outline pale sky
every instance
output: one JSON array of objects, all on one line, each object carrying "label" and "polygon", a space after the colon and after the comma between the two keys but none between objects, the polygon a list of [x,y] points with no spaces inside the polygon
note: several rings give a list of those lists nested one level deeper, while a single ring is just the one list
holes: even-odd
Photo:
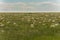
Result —
[{"label": "pale sky", "polygon": [[0,0],[0,11],[60,11],[60,0]]}]

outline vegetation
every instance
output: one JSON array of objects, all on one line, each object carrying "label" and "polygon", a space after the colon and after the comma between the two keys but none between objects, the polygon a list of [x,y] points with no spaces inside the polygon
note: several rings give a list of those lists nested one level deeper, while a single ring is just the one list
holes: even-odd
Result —
[{"label": "vegetation", "polygon": [[0,13],[0,40],[60,40],[60,13]]}]

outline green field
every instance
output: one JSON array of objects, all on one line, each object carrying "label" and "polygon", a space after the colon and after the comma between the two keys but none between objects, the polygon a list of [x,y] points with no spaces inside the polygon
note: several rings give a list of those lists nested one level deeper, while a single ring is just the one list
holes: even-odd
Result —
[{"label": "green field", "polygon": [[56,12],[56,13],[51,12],[49,13],[0,13],[0,40],[60,40],[60,13]]}]

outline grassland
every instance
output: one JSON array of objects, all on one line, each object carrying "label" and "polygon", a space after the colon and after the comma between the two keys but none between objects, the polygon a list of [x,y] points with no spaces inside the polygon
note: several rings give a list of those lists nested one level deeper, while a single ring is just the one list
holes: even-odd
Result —
[{"label": "grassland", "polygon": [[58,13],[54,13],[50,12],[52,13],[0,13],[0,40],[60,40],[60,13],[56,12]]}]

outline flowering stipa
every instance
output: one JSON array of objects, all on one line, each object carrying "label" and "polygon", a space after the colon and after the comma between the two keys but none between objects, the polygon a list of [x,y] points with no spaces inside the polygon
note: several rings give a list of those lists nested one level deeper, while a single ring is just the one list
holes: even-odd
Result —
[{"label": "flowering stipa", "polygon": [[57,20],[52,20],[52,22],[55,22]]},{"label": "flowering stipa", "polygon": [[21,19],[23,22],[25,18],[21,18]]},{"label": "flowering stipa", "polygon": [[60,16],[57,17],[60,18]]},{"label": "flowering stipa", "polygon": [[[29,13],[27,14],[26,13],[24,14],[24,13],[21,13],[21,14],[20,13],[19,14],[17,13],[15,14],[12,13],[12,14],[7,13],[7,14],[4,14],[5,15],[5,17],[3,16],[1,18],[4,17],[4,19],[3,19],[4,21],[0,21],[0,33],[3,34],[4,37],[2,37],[0,36],[2,38],[4,38],[3,40],[15,40],[16,39],[16,40],[35,40],[38,35],[38,40],[40,40],[41,39],[41,40],[44,40],[45,39],[46,40],[46,39],[49,40],[50,38],[53,38],[53,36],[56,36],[56,35],[59,37],[58,35],[60,35],[60,18],[59,18],[60,15],[59,14],[57,16],[55,16],[55,13],[54,14],[53,13],[50,13],[50,14],[48,13],[48,14],[45,14],[45,13],[40,13],[38,14],[37,12],[36,14],[32,13],[32,14],[29,14]],[[56,40],[60,40],[59,38],[57,39]],[[42,39],[40,37],[44,37]],[[27,37],[26,39],[25,37]],[[47,37],[49,38],[47,39]],[[34,37],[32,38],[32,37]],[[7,38],[5,39],[5,38]],[[10,34],[10,35],[9,34]],[[58,35],[57,35],[58,34]],[[7,35],[7,36],[6,35]],[[6,36],[6,37],[5,36]],[[56,38],[56,37],[55,37]],[[40,39],[39,39],[40,38]],[[54,40],[55,40],[55,39]]]},{"label": "flowering stipa", "polygon": [[38,17],[35,19],[40,19]]},{"label": "flowering stipa", "polygon": [[0,26],[4,26],[4,24],[2,23],[0,23]]},{"label": "flowering stipa", "polygon": [[33,23],[34,25],[36,22],[36,20],[34,20]]},{"label": "flowering stipa", "polygon": [[30,22],[31,21],[28,17],[27,21]]},{"label": "flowering stipa", "polygon": [[49,22],[53,19],[48,19],[48,23]]},{"label": "flowering stipa", "polygon": [[56,24],[51,24],[50,28],[51,27],[55,27],[59,25],[58,23],[54,23]]},{"label": "flowering stipa", "polygon": [[34,20],[34,17],[31,18]]},{"label": "flowering stipa", "polygon": [[50,27],[55,27],[55,25],[51,25]]},{"label": "flowering stipa", "polygon": [[43,22],[38,22],[41,23]]},{"label": "flowering stipa", "polygon": [[7,21],[8,25],[10,22],[11,21]]},{"label": "flowering stipa", "polygon": [[48,17],[50,15],[47,14],[44,16]]},{"label": "flowering stipa", "polygon": [[42,19],[43,19],[43,17],[39,17]]},{"label": "flowering stipa", "polygon": [[2,30],[1,30],[2,33],[6,31]]},{"label": "flowering stipa", "polygon": [[47,18],[44,18],[45,21]]},{"label": "flowering stipa", "polygon": [[46,22],[44,19],[43,22]]},{"label": "flowering stipa", "polygon": [[46,24],[41,24],[44,25]]},{"label": "flowering stipa", "polygon": [[15,25],[17,23],[14,22],[13,24]]},{"label": "flowering stipa", "polygon": [[34,26],[34,24],[29,25],[33,28]]},{"label": "flowering stipa", "polygon": [[1,20],[5,18],[3,17],[0,18]]}]

